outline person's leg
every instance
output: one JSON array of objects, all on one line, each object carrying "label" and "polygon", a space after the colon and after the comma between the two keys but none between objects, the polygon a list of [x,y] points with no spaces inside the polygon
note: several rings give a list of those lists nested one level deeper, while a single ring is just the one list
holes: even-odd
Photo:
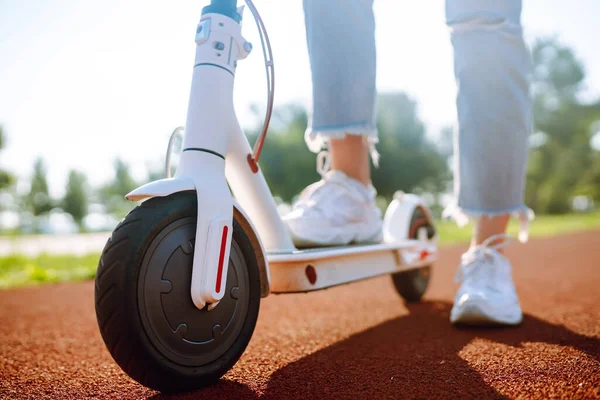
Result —
[{"label": "person's leg", "polygon": [[[517,323],[521,321],[521,313],[510,275],[510,263],[494,248],[503,243],[508,219],[511,214],[518,214],[525,220],[529,212],[523,201],[529,134],[532,128],[532,108],[529,92],[530,57],[524,41],[520,21],[522,0],[446,0],[446,14],[454,51],[454,67],[458,90],[457,100],[458,126],[455,141],[456,158],[455,175],[455,191],[458,202],[445,213],[459,220],[477,219],[471,250],[466,256],[461,267],[463,284],[459,290],[451,318],[455,322],[471,322],[472,318],[488,319],[488,322]],[[501,296],[496,298],[472,282],[495,287],[493,292]],[[486,277],[493,280],[486,282]]]},{"label": "person's leg", "polygon": [[331,150],[332,168],[338,170],[366,185],[370,184],[369,149],[368,140],[376,140],[375,113],[376,85],[376,65],[375,24],[373,10],[373,0],[304,0],[307,42],[311,67],[313,90],[313,107],[306,139],[310,149],[315,152],[327,147]]},{"label": "person's leg", "polygon": [[[454,54],[454,66],[458,91],[457,100],[458,126],[455,144],[456,161],[455,182],[458,210],[475,217],[508,215],[526,210],[523,200],[528,147],[527,140],[532,128],[532,113],[529,92],[530,57],[524,42],[520,22],[521,0],[446,0],[447,22],[450,28]],[[487,232],[485,220],[478,231]],[[480,236],[476,242],[480,243],[487,238]]]},{"label": "person's leg", "polygon": [[369,156],[369,147],[368,143],[363,136],[355,135],[347,135],[342,139],[335,139],[333,138],[329,140],[329,148],[331,156],[331,167],[335,170],[343,171],[348,177],[355,179],[367,187],[371,182]]},{"label": "person's leg", "polygon": [[[483,216],[478,219],[475,225],[471,242],[471,248],[481,245],[485,241],[492,236],[501,235],[505,233],[508,226],[510,215],[504,214],[505,215],[493,216]],[[497,251],[503,252],[503,248]]]},{"label": "person's leg", "polygon": [[[315,153],[327,148],[329,153],[321,153],[318,158],[318,169],[323,179],[307,188],[301,195],[292,212],[283,218],[297,246],[334,245],[382,240],[381,214],[375,203],[376,192],[370,182],[369,154],[370,146],[376,141],[375,110],[376,87],[375,82],[376,60],[373,0],[304,0],[307,39],[313,85],[313,107],[309,124],[305,137],[309,149]],[[326,167],[319,165],[324,159]]]}]

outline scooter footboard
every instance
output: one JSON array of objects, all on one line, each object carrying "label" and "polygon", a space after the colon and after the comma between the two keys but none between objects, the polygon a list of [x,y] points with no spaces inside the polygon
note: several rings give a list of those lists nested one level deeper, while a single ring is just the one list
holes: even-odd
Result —
[{"label": "scooter footboard", "polygon": [[313,249],[284,254],[272,254],[268,256],[271,274],[271,293],[288,293],[313,291],[381,275],[389,274],[418,269],[432,264],[437,259],[437,250],[435,245],[414,240],[407,240],[391,244],[380,244],[344,247],[325,249]]}]

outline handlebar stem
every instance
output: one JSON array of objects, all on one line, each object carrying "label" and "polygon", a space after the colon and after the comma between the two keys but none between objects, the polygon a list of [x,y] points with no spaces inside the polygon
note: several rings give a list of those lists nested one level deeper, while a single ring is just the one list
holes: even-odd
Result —
[{"label": "handlebar stem", "polygon": [[204,7],[202,11],[202,15],[210,13],[221,14],[231,18],[240,24],[241,20],[241,16],[237,12],[237,0],[211,0],[210,5]]}]

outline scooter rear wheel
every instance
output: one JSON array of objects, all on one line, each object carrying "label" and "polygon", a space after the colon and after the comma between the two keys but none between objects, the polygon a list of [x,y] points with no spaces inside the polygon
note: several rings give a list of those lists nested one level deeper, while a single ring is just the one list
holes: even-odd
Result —
[{"label": "scooter rear wheel", "polygon": [[102,337],[112,357],[129,376],[145,386],[164,392],[174,392],[195,390],[216,381],[235,364],[244,351],[253,333],[258,315],[260,299],[260,278],[258,266],[250,240],[239,223],[234,220],[232,241],[225,296],[213,310],[195,308],[191,298],[190,290],[197,210],[196,196],[194,192],[182,192],[167,197],[150,199],[129,213],[113,232],[101,256],[96,279],[95,292],[96,314]]},{"label": "scooter rear wheel", "polygon": [[[395,289],[402,298],[408,302],[416,302],[420,300],[426,291],[430,280],[431,266],[427,265],[419,268],[395,273],[390,275]],[[419,229],[426,228],[428,238],[431,239],[435,236],[435,228],[420,205],[414,209],[409,226],[408,239],[417,239]]]}]

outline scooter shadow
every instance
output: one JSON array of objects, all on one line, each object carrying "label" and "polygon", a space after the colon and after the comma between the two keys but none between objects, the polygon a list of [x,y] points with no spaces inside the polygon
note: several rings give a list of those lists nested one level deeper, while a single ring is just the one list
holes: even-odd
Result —
[{"label": "scooter shadow", "polygon": [[[505,398],[483,380],[480,374],[458,354],[473,339],[482,339],[518,348],[528,342],[541,342],[573,347],[600,361],[600,340],[580,335],[560,325],[554,325],[526,314],[522,325],[515,327],[461,328],[453,327],[448,321],[451,303],[444,301],[428,301],[407,305],[410,313],[366,330],[305,357],[284,367],[273,374],[261,396],[266,399],[317,398]],[[179,397],[188,399],[209,398],[258,398],[257,394],[243,385],[223,380],[215,386]]]},{"label": "scooter shadow", "polygon": [[198,391],[193,392],[168,395],[159,393],[147,398],[147,400],[191,400],[208,399],[213,400],[246,399],[259,399],[258,395],[247,386],[243,384],[228,380],[222,379],[220,381],[213,385]]}]

